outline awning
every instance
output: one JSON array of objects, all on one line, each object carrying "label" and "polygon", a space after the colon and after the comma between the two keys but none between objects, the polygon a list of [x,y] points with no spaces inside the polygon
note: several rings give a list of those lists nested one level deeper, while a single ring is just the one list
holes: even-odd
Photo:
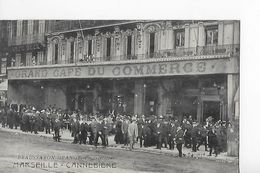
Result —
[{"label": "awning", "polygon": [[5,80],[1,83],[0,84],[0,91],[7,91],[7,90],[8,86],[7,88],[8,84],[8,82],[9,81]]}]

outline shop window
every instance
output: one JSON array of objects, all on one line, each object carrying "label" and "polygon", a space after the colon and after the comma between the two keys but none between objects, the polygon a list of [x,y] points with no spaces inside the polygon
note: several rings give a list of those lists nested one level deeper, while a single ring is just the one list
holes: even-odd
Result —
[{"label": "shop window", "polygon": [[17,31],[17,21],[12,21],[12,37],[16,37]]},{"label": "shop window", "polygon": [[212,26],[207,28],[206,29],[206,43],[207,45],[211,45],[214,44],[215,46],[218,42],[218,26]]},{"label": "shop window", "polygon": [[55,52],[54,57],[54,63],[57,64],[58,64],[58,44],[55,44],[55,49],[54,47],[55,51],[54,49]]},{"label": "shop window", "polygon": [[106,49],[107,56],[107,60],[110,60],[111,52],[111,38],[107,38],[107,51]]},{"label": "shop window", "polygon": [[177,30],[175,34],[175,46],[178,47],[183,47],[184,46],[185,38],[185,34],[184,30]]},{"label": "shop window", "polygon": [[132,36],[130,35],[131,36],[127,36],[127,56],[128,54],[127,58],[129,59],[131,54],[132,42]]},{"label": "shop window", "polygon": [[23,20],[22,25],[22,34],[23,36],[27,35],[28,31],[28,21],[27,20]]},{"label": "shop window", "polygon": [[34,20],[33,25],[33,34],[37,34],[39,31],[39,20]]}]

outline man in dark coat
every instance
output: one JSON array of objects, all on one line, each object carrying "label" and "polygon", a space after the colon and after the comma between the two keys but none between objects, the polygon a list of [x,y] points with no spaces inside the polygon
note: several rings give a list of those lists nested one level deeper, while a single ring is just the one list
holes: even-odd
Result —
[{"label": "man in dark coat", "polygon": [[53,137],[55,141],[61,142],[60,141],[60,136],[61,138],[60,133],[61,123],[59,119],[57,118],[54,122],[53,126],[54,124],[54,137]]},{"label": "man in dark coat", "polygon": [[207,151],[207,144],[208,146],[207,141],[207,127],[206,126],[202,126],[200,123],[199,126],[200,132],[198,140],[197,150],[199,150],[199,148],[203,143],[205,146],[205,151]]},{"label": "man in dark coat", "polygon": [[103,145],[104,143],[104,142],[102,134],[103,126],[102,122],[102,118],[100,118],[98,122],[96,124],[95,123],[93,127],[94,139],[94,144],[96,148],[97,146],[97,145],[99,137],[101,138],[101,141]]},{"label": "man in dark coat", "polygon": [[143,131],[145,119],[145,115],[143,115],[137,120],[138,132],[138,137],[137,137],[140,141],[140,149],[143,145],[143,141],[144,141],[143,135]]},{"label": "man in dark coat", "polygon": [[184,142],[183,135],[184,137],[184,133],[181,127],[177,127],[177,129],[175,137],[176,147],[179,153],[179,157],[182,157],[182,146]]},{"label": "man in dark coat", "polygon": [[80,128],[80,124],[78,119],[76,119],[74,125],[73,123],[74,127],[73,132],[74,136],[74,140],[73,143],[75,144],[79,142],[79,138]]},{"label": "man in dark coat", "polygon": [[[104,146],[108,146],[109,145],[108,141],[108,137],[110,130],[111,132],[112,126],[108,121],[107,118],[104,118],[103,125],[102,133],[103,137],[103,144]],[[127,136],[128,138],[128,135]]]},{"label": "man in dark coat", "polygon": [[163,126],[162,119],[164,118],[161,116],[159,116],[159,120],[156,122],[155,127],[155,133],[156,137],[157,145],[156,149],[161,149],[162,145],[162,140]]},{"label": "man in dark coat", "polygon": [[80,144],[83,144],[81,143],[86,144],[87,137],[87,133],[88,125],[84,119],[83,121],[80,125]]},{"label": "man in dark coat", "polygon": [[198,125],[195,121],[193,124],[193,127],[191,131],[192,146],[192,151],[195,152],[197,151],[197,145],[200,132]]},{"label": "man in dark coat", "polygon": [[171,122],[169,127],[168,140],[169,145],[169,149],[172,150],[174,149],[174,144],[175,146],[174,141],[174,140],[176,133],[177,129],[174,122]]},{"label": "man in dark coat", "polygon": [[144,147],[149,147],[153,144],[151,144],[152,137],[152,133],[150,127],[150,120],[146,120],[146,121],[142,130],[143,130],[142,135],[143,133],[144,143]]},{"label": "man in dark coat", "polygon": [[212,151],[214,148],[215,156],[219,155],[218,154],[218,149],[217,151],[218,141],[216,132],[215,127],[210,127],[209,129],[208,136],[208,140],[209,152],[209,156],[213,155],[212,154]]},{"label": "man in dark coat", "polygon": [[127,117],[125,117],[123,121],[121,129],[122,131],[123,136],[124,146],[127,146],[129,142],[128,135],[128,131],[129,121]]},{"label": "man in dark coat", "polygon": [[7,112],[7,123],[9,126],[9,128],[13,129],[14,121],[14,112],[12,108],[10,107]]},{"label": "man in dark coat", "polygon": [[184,141],[185,147],[190,148],[191,148],[191,135],[192,125],[188,122],[190,121],[185,121],[182,126],[184,131]]}]

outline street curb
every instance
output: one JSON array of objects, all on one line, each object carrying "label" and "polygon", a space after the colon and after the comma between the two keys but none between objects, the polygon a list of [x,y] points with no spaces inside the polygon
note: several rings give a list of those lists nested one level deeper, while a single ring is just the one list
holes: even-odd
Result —
[{"label": "street curb", "polygon": [[[211,157],[203,156],[197,156],[189,155],[190,153],[186,154],[183,155],[186,155],[181,158],[184,159],[193,159],[195,160],[202,159],[219,162],[224,163],[228,163],[238,165],[239,161],[239,159],[237,158],[232,158],[232,160],[220,158],[212,156]],[[170,156],[173,157],[178,158],[178,154],[176,153],[172,153],[166,152],[159,150],[152,150],[136,148],[131,151],[132,152],[140,152],[153,154]],[[51,136],[46,136],[42,134],[36,134],[23,132],[19,130],[13,129],[2,128],[1,126],[0,130],[2,130],[8,132],[17,133],[34,136],[37,136],[45,138],[54,138]],[[113,147],[109,146],[105,148],[111,149],[123,151],[130,151],[129,149],[118,147]],[[73,141],[72,139],[62,138],[61,136],[61,140],[60,142],[64,143],[68,143]],[[84,146],[88,148],[96,148],[91,145],[84,145],[84,144],[80,146]],[[97,147],[98,149],[101,147]]]}]

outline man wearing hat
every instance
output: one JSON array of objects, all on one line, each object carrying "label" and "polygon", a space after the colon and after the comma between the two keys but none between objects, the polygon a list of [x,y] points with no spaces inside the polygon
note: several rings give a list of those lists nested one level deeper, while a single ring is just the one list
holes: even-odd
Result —
[{"label": "man wearing hat", "polygon": [[175,137],[176,147],[179,153],[179,157],[182,157],[182,146],[184,142],[183,135],[184,137],[184,133],[181,127],[179,127],[181,126],[177,127],[177,129]]},{"label": "man wearing hat", "polygon": [[123,136],[124,146],[127,146],[128,144],[128,131],[129,121],[127,117],[124,117],[124,120],[123,120],[121,128]]},{"label": "man wearing hat", "polygon": [[197,145],[200,132],[200,130],[198,126],[198,123],[197,122],[193,122],[193,126],[191,132],[192,146],[192,151],[195,152],[197,151]]},{"label": "man wearing hat", "polygon": [[136,121],[136,117],[133,117],[132,120],[131,124],[129,124],[128,129],[128,134],[130,142],[130,150],[132,150],[135,142],[136,142],[136,139],[138,135],[138,127]]},{"label": "man wearing hat", "polygon": [[54,134],[53,138],[57,143],[57,141],[60,142],[60,136],[61,138],[60,133],[61,123],[59,119],[57,117],[54,122]]},{"label": "man wearing hat", "polygon": [[155,124],[155,128],[156,144],[157,145],[156,149],[161,149],[162,144],[162,140],[163,126],[162,119],[163,121],[163,117],[161,114],[158,118],[158,120]]}]

